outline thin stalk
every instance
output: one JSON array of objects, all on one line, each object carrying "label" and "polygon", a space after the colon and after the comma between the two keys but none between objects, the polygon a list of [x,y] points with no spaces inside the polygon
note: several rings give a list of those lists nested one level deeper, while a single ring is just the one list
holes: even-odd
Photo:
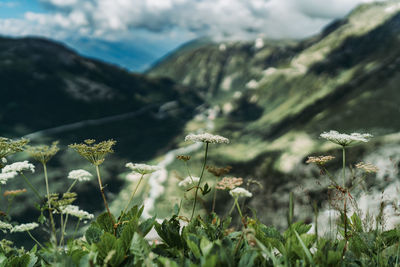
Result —
[{"label": "thin stalk", "polygon": [[79,217],[79,219],[76,226],[73,234],[72,239],[75,239],[75,236],[77,232],[81,219]]},{"label": "thin stalk", "polygon": [[133,199],[134,195],[135,195],[142,180],[144,176],[144,174],[142,174],[139,181],[134,190],[133,193],[132,193],[130,198],[122,213],[123,214],[119,217],[122,218],[123,216],[126,212],[130,204]]},{"label": "thin stalk", "polygon": [[71,185],[66,192],[67,193],[69,193],[77,182],[79,180],[74,180],[74,181]]},{"label": "thin stalk", "polygon": [[49,215],[51,223],[53,233],[56,247],[57,247],[57,241],[56,230],[53,216],[52,211],[52,209],[50,201],[50,197],[49,186],[48,181],[47,168],[45,163],[41,163],[43,164],[45,178],[47,197],[48,207],[49,211]]},{"label": "thin stalk", "polygon": [[346,159],[345,154],[345,146],[342,146],[342,153],[343,157],[342,155],[343,163],[342,169],[343,175],[343,188],[347,187],[346,186],[345,177],[345,163]]},{"label": "thin stalk", "polygon": [[241,218],[242,220],[243,218],[243,217],[240,207],[238,203],[238,198],[235,198],[235,204],[238,210],[239,214]]},{"label": "thin stalk", "polygon": [[35,188],[29,181],[25,175],[21,172],[19,173],[21,174],[25,181],[28,185],[33,191],[37,197],[38,197],[41,202],[42,198],[39,193]]},{"label": "thin stalk", "polygon": [[95,165],[96,169],[97,176],[100,189],[101,194],[104,202],[105,207],[110,218],[114,226],[115,223],[107,202],[102,183],[100,174],[99,167],[98,165]]},{"label": "thin stalk", "polygon": [[[68,220],[68,214],[66,214],[65,220],[62,224],[61,229],[62,230],[60,242],[59,241],[60,246],[63,244],[65,235],[65,231]],[[63,222],[63,216],[61,213],[61,219]]]},{"label": "thin stalk", "polygon": [[215,208],[216,200],[216,196],[217,190],[214,185],[214,192],[212,206],[212,214],[214,212]]},{"label": "thin stalk", "polygon": [[398,267],[399,265],[399,260],[400,246],[398,242],[397,245],[397,249],[396,258],[395,267]]},{"label": "thin stalk", "polygon": [[201,173],[199,180],[199,181],[196,188],[194,202],[191,216],[190,221],[193,218],[196,206],[197,200],[198,189],[199,189],[203,176],[206,164],[207,159],[208,149],[209,144],[210,143],[206,142],[206,146],[205,150],[204,161]]},{"label": "thin stalk", "polygon": [[236,205],[235,202],[235,200],[229,212],[229,217],[231,215]]},{"label": "thin stalk", "polygon": [[10,209],[13,201],[15,197],[16,196],[13,196],[9,198],[8,201],[8,205],[6,213],[9,217],[9,215]]},{"label": "thin stalk", "polygon": [[28,234],[31,238],[33,240],[43,249],[44,249],[43,245],[36,239],[35,239],[31,233],[29,232],[31,231],[27,231]]}]

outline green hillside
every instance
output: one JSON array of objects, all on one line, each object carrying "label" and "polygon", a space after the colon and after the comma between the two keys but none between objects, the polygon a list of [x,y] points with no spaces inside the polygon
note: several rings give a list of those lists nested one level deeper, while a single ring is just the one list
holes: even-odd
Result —
[{"label": "green hillside", "polygon": [[[358,7],[345,18],[330,25],[318,36],[299,42],[272,42],[264,39],[264,45],[256,47],[256,42],[235,42],[213,43],[172,53],[165,61],[158,64],[148,73],[154,77],[168,76],[178,83],[194,87],[205,92],[211,109],[217,113],[214,132],[230,138],[233,143],[227,147],[211,147],[210,158],[219,166],[233,165],[232,175],[258,179],[264,186],[264,190],[258,190],[257,196],[251,200],[250,205],[262,211],[260,216],[269,223],[284,224],[279,208],[287,206],[287,193],[295,187],[303,197],[298,217],[305,219],[312,212],[307,199],[310,195],[317,196],[322,200],[327,198],[326,193],[314,182],[319,176],[317,171],[305,165],[306,156],[327,153],[339,156],[340,151],[318,139],[320,133],[333,129],[342,132],[369,132],[375,136],[374,141],[367,145],[355,147],[349,151],[349,163],[361,158],[379,165],[374,149],[378,144],[385,146],[384,158],[386,162],[400,160],[396,154],[400,145],[400,130],[399,111],[400,96],[398,92],[400,79],[400,8],[396,0],[383,3],[364,4]],[[383,189],[394,185],[383,181],[386,166],[380,166],[382,171],[376,178],[369,181],[369,190],[374,193],[377,188]],[[188,124],[188,129],[193,129],[195,120]],[[397,175],[386,178],[392,181],[397,179]]]}]

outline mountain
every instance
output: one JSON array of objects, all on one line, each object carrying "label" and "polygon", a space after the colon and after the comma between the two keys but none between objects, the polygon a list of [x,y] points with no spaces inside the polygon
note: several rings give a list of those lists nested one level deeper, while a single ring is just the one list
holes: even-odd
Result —
[{"label": "mountain", "polygon": [[[304,163],[309,155],[332,154],[337,158],[329,167],[340,166],[341,155],[339,148],[318,138],[320,133],[333,129],[342,132],[370,132],[376,137],[369,143],[348,149],[348,162],[367,160],[381,168],[376,176],[367,178],[367,187],[371,194],[379,195],[383,190],[394,186],[399,174],[387,172],[391,168],[397,169],[400,147],[399,95],[398,86],[400,79],[400,5],[397,0],[361,5],[344,18],[334,22],[318,35],[303,41],[275,41],[258,39],[254,42],[235,42],[209,43],[191,48],[187,47],[176,51],[148,72],[150,77],[168,77],[180,84],[195,88],[204,95],[211,110],[216,114],[214,133],[229,137],[232,142],[229,146],[213,146],[210,150],[210,161],[220,166],[233,165],[232,175],[256,179],[264,186],[264,190],[255,189],[255,196],[248,204],[256,209],[263,220],[276,225],[284,224],[289,191],[297,190],[298,204],[298,218],[309,219],[312,212],[310,201],[317,200],[321,208],[326,208],[327,190],[316,182],[327,178],[320,178],[316,169]],[[219,202],[227,201],[230,196],[221,196]],[[192,160],[201,160],[200,151]],[[337,167],[334,175],[340,176]],[[189,125],[196,124],[195,119]],[[228,207],[221,207],[221,211]]]},{"label": "mountain", "polygon": [[[31,139],[31,145],[46,143],[59,139],[62,150],[49,163],[50,191],[55,192],[62,192],[69,183],[67,177],[69,170],[82,168],[94,172],[88,162],[66,147],[70,143],[80,143],[85,139],[92,138],[99,141],[113,138],[117,143],[115,147],[116,154],[109,157],[102,168],[102,172],[110,202],[115,198],[127,182],[118,175],[125,172],[124,166],[126,162],[147,162],[164,153],[171,145],[175,137],[181,133],[186,122],[194,116],[195,110],[203,101],[196,93],[185,86],[179,85],[167,78],[148,78],[143,75],[131,73],[125,70],[103,62],[83,57],[62,44],[39,38],[10,38],[0,37],[0,136],[15,138],[24,136]],[[78,203],[81,207],[92,212],[103,210],[102,202],[96,180],[75,188],[79,194]],[[35,220],[39,214],[30,203],[35,196],[28,190],[28,194],[19,198],[25,205],[20,204],[13,209],[13,219],[21,222]],[[27,175],[31,182],[44,194],[43,172],[39,164],[35,174]],[[22,179],[14,179],[7,184],[7,190],[27,187]],[[12,162],[27,159],[27,155],[19,153],[8,161]]]}]

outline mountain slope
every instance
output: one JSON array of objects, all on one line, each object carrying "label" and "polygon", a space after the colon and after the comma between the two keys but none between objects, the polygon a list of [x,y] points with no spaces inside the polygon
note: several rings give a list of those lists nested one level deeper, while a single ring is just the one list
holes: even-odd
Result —
[{"label": "mountain slope", "polygon": [[[378,144],[385,146],[385,157],[381,160],[389,162],[399,147],[400,123],[398,119],[400,98],[398,87],[400,79],[400,5],[397,1],[360,5],[345,18],[327,27],[320,35],[298,43],[280,44],[257,41],[253,43],[233,43],[210,44],[190,50],[177,51],[165,62],[161,63],[148,72],[155,77],[165,73],[177,82],[202,89],[210,96],[208,102],[213,110],[218,113],[215,120],[215,132],[230,138],[233,143],[228,146],[211,148],[210,159],[218,165],[233,165],[233,175],[260,179],[266,188],[251,201],[252,205],[261,208],[264,219],[278,224],[282,222],[283,211],[279,216],[280,209],[286,207],[287,198],[281,197],[295,188],[304,188],[299,197],[310,215],[306,198],[308,194],[326,199],[326,192],[317,188],[310,178],[310,167],[303,165],[307,156],[324,153],[332,153],[340,158],[340,153],[335,147],[318,139],[319,133],[333,129],[343,132],[370,132],[378,137],[370,144],[349,149],[348,161],[370,159],[376,164],[380,163],[374,152]],[[373,180],[375,188],[384,188],[390,185],[381,180]],[[300,217],[308,214],[300,210]]]},{"label": "mountain slope", "polygon": [[[113,201],[127,182],[118,176],[125,171],[124,166],[127,162],[146,162],[164,153],[173,143],[174,138],[181,133],[186,122],[193,117],[195,108],[203,102],[196,93],[165,78],[148,78],[142,75],[134,74],[106,63],[82,57],[65,46],[48,40],[36,38],[23,38],[15,39],[2,37],[0,41],[0,136],[15,138],[26,136],[31,139],[31,145],[47,143],[59,139],[61,150],[48,164],[51,191],[63,193],[70,182],[66,177],[71,169],[85,169],[94,173],[93,167],[86,160],[67,148],[68,144],[91,138],[98,140],[115,139],[117,143],[114,149],[117,153],[108,157],[101,170],[109,201]],[[103,210],[102,200],[99,193],[97,181],[92,181],[73,188],[79,194],[77,205],[92,212]],[[31,204],[34,195],[29,191],[19,199],[24,203],[13,209],[13,219],[21,222],[28,221],[35,221],[40,214]],[[36,173],[28,175],[29,180],[43,193],[43,171],[40,165],[36,165]],[[7,189],[19,189],[27,186],[22,179],[17,178],[7,183]],[[11,162],[28,159],[35,162],[24,153],[19,153],[7,160]],[[6,199],[1,199],[0,206],[6,207]]]}]

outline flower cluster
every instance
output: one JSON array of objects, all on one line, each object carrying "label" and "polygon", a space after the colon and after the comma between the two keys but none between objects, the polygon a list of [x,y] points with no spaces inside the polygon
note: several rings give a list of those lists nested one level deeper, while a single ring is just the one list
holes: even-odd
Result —
[{"label": "flower cluster", "polygon": [[188,162],[186,161],[190,160],[191,156],[187,155],[178,155],[176,158],[179,160],[181,160],[185,162]]},{"label": "flower cluster", "polygon": [[226,138],[218,135],[213,135],[209,133],[205,133],[201,134],[190,134],[185,137],[185,141],[199,142],[210,143],[223,143],[227,144],[229,143],[229,139]]},{"label": "flower cluster", "polygon": [[25,189],[20,189],[18,190],[6,190],[3,195],[4,197],[11,196],[16,196],[26,192],[28,191]]},{"label": "flower cluster", "polygon": [[378,167],[377,167],[374,165],[370,163],[368,163],[360,162],[355,165],[356,168],[361,169],[368,173],[375,173],[379,171]]},{"label": "flower cluster", "polygon": [[228,173],[229,173],[232,168],[231,166],[221,167],[210,166],[206,166],[207,171],[214,175],[214,176],[219,177]]},{"label": "flower cluster", "polygon": [[60,207],[61,213],[66,214],[77,217],[82,220],[91,219],[95,218],[94,217],[94,215],[82,210],[80,210],[78,206],[72,205],[66,205],[68,206]]},{"label": "flower cluster", "polygon": [[13,228],[11,224],[1,221],[0,222],[0,230],[4,232],[5,234],[6,230],[11,230]]},{"label": "flower cluster", "polygon": [[0,184],[6,184],[8,180],[13,178],[18,175],[18,173],[14,171],[12,172],[0,173]]},{"label": "flower cluster", "polygon": [[7,165],[2,169],[2,173],[10,173],[15,172],[19,173],[25,171],[31,171],[33,174],[35,171],[35,166],[27,161],[22,161],[24,162],[16,162],[9,165]]},{"label": "flower cluster", "polygon": [[243,184],[243,180],[242,178],[230,177],[224,177],[222,180],[217,183],[216,189],[223,190],[231,190]]},{"label": "flower cluster", "polygon": [[130,169],[134,172],[138,173],[142,175],[149,174],[159,170],[160,168],[157,166],[150,165],[144,164],[136,164],[129,162],[131,163],[127,163],[125,166]]},{"label": "flower cluster", "polygon": [[0,158],[2,159],[9,155],[14,154],[14,153],[23,151],[24,146],[30,141],[28,139],[12,140],[7,138],[1,137],[0,138]]},{"label": "flower cluster", "polygon": [[350,134],[343,134],[333,130],[329,131],[331,132],[325,132],[319,135],[321,137],[336,144],[343,146],[343,147],[352,145],[357,143],[364,142],[368,142],[369,140],[372,136],[371,134],[367,134],[353,133],[349,135]]},{"label": "flower cluster", "polygon": [[329,156],[330,155],[326,156],[322,156],[312,157],[313,156],[308,157],[307,161],[305,162],[308,163],[314,163],[318,165],[323,165],[329,161],[333,160],[336,157],[332,156]]},{"label": "flower cluster", "polygon": [[16,232],[23,232],[32,230],[38,227],[39,225],[36,223],[28,223],[26,224],[22,224],[15,226],[11,229],[11,233]]},{"label": "flower cluster", "polygon": [[103,163],[105,159],[105,157],[108,153],[112,153],[114,152],[112,148],[116,143],[117,142],[111,139],[106,141],[103,141],[96,144],[94,139],[86,139],[88,140],[84,140],[84,143],[76,144],[72,144],[68,146],[73,149],[79,154],[93,164],[97,166]]},{"label": "flower cluster", "polygon": [[236,199],[236,198],[245,197],[252,197],[252,193],[245,189],[241,187],[236,187],[238,188],[235,188],[229,191],[229,193],[232,197]]},{"label": "flower cluster", "polygon": [[79,169],[78,170],[74,170],[69,172],[68,177],[69,179],[78,180],[79,182],[88,181],[93,177],[92,174],[85,170]]},{"label": "flower cluster", "polygon": [[198,177],[192,177],[188,176],[183,180],[178,183],[178,186],[184,190],[190,189],[191,187],[196,186],[199,182],[200,178]]},{"label": "flower cluster", "polygon": [[45,145],[33,146],[29,146],[27,152],[35,159],[43,164],[46,164],[59,150],[58,146],[58,141],[54,141],[51,146]]}]

